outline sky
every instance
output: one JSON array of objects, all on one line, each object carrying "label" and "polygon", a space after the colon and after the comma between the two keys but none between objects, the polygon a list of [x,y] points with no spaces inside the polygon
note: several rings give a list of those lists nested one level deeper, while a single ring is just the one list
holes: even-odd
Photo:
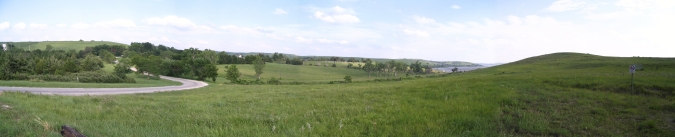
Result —
[{"label": "sky", "polygon": [[625,57],[638,56],[661,57],[675,57],[675,1],[671,0],[454,0],[424,0],[406,1],[384,0],[326,0],[322,1],[304,0],[192,0],[188,1],[160,0],[99,0],[95,1],[73,0],[0,0],[0,41],[45,41],[100,40],[124,43],[147,42],[184,49],[190,47],[232,52],[274,52],[304,55],[381,58],[408,58],[441,61],[467,61],[477,63],[507,63],[534,56],[558,52],[573,52]]}]

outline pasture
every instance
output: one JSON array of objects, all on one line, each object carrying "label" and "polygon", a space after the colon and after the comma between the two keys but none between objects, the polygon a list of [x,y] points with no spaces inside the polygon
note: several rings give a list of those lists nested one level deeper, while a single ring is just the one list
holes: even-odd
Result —
[{"label": "pasture", "polygon": [[[575,53],[555,53],[525,59],[507,64],[463,73],[437,75],[400,81],[374,82],[362,82],[343,84],[262,85],[212,84],[204,88],[183,91],[128,95],[71,97],[67,96],[51,96],[12,92],[0,93],[0,132],[0,136],[58,136],[60,125],[69,125],[89,136],[675,136],[675,103],[673,94],[675,90],[675,58],[642,58],[608,57]],[[263,78],[274,76],[274,71],[297,76],[281,76],[284,80],[319,81],[339,80],[347,73],[363,79],[365,72],[343,68],[305,66],[284,70],[282,64],[268,63]],[[642,64],[645,69],[635,72],[635,89],[631,90],[628,69],[629,64]],[[245,76],[251,78],[253,73],[240,68],[253,68],[245,65],[237,65]],[[218,73],[224,73],[221,65]]]}]

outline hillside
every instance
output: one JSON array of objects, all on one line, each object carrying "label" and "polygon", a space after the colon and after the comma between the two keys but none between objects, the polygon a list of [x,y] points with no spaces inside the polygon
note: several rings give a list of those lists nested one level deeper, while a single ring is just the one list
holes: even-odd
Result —
[{"label": "hillside", "polygon": [[104,45],[102,44],[111,45],[123,45],[128,46],[128,44],[124,44],[115,42],[101,41],[45,41],[41,42],[0,42],[1,43],[9,43],[13,44],[18,48],[22,48],[27,50],[30,48],[31,50],[38,49],[45,50],[47,45],[51,45],[54,49],[63,50],[84,50],[86,46],[87,47],[93,47],[97,45]]},{"label": "hillside", "polygon": [[[17,92],[5,92],[0,94],[0,105],[8,106],[0,110],[0,126],[0,136],[20,136],[59,135],[54,125],[70,125],[90,136],[675,136],[675,84],[675,58],[611,57],[574,53],[553,53],[529,58],[503,65],[461,73],[417,77],[411,80],[380,82],[364,82],[332,84],[278,85],[258,85],[212,84],[204,88],[182,91],[132,95],[75,97],[35,95]],[[334,79],[348,73],[361,73],[327,67],[307,66],[298,66],[294,69],[269,62],[268,67],[273,69],[265,72],[262,77],[271,77],[276,72],[300,75],[280,77],[291,79],[314,81],[319,78]],[[628,69],[629,64],[642,64],[643,68],[634,74],[635,86],[631,91]],[[252,78],[250,70],[242,70],[244,77]],[[242,64],[240,68],[252,68]]]}]

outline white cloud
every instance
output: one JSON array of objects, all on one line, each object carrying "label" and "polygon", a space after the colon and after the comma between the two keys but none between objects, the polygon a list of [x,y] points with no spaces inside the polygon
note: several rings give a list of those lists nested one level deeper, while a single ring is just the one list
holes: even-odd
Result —
[{"label": "white cloud", "polygon": [[322,11],[318,11],[314,12],[314,17],[322,21],[330,23],[346,24],[351,23],[356,23],[360,22],[360,19],[354,15],[352,10],[343,8],[338,6],[331,8],[326,12]]},{"label": "white cloud", "polygon": [[164,26],[171,27],[181,30],[189,30],[193,29],[196,25],[191,21],[188,19],[175,16],[171,15],[163,17],[153,17],[144,19],[143,22],[144,22],[150,25]]},{"label": "white cloud", "polygon": [[286,14],[288,13],[284,10],[279,8],[276,8],[274,12],[271,13],[276,14],[278,15],[281,14]]},{"label": "white cloud", "polygon": [[71,25],[71,28],[78,29],[85,29],[89,28],[90,25],[83,23],[78,23]]},{"label": "white cloud", "polygon": [[413,19],[418,23],[423,24],[434,23],[437,22],[433,19],[420,16],[413,16]]},{"label": "white cloud", "polygon": [[15,29],[20,29],[18,30],[22,29],[25,29],[26,28],[26,24],[22,22],[20,22],[16,24],[12,27]]},{"label": "white cloud", "polygon": [[571,0],[558,0],[548,7],[546,10],[553,12],[561,12],[565,11],[574,10],[581,8],[584,3],[585,5],[585,2],[578,2]]},{"label": "white cloud", "polygon": [[118,19],[116,20],[106,21],[98,22],[94,23],[94,26],[98,27],[107,28],[131,28],[136,27],[136,23],[135,25],[134,21],[125,19]]},{"label": "white cloud", "polygon": [[65,24],[57,24],[56,26],[60,28],[64,28],[68,26]]},{"label": "white cloud", "polygon": [[457,5],[452,5],[451,8],[454,9],[461,9],[461,7]]},{"label": "white cloud", "polygon": [[244,27],[239,27],[232,25],[228,25],[226,26],[221,26],[220,28],[229,32],[231,32],[237,34],[241,34],[256,35],[264,33],[269,33],[272,31],[263,28],[261,27],[252,28]]},{"label": "white cloud", "polygon": [[0,30],[3,30],[9,28],[10,25],[9,22],[2,22],[4,23],[0,23]]},{"label": "white cloud", "polygon": [[404,29],[403,32],[408,35],[423,37],[428,37],[429,35],[428,33],[420,30],[414,30]]},{"label": "white cloud", "polygon": [[198,40],[197,43],[200,44],[205,45],[209,45],[211,44],[207,41],[202,40]]},{"label": "white cloud", "polygon": [[298,36],[298,37],[295,38],[295,41],[299,43],[311,44],[315,42],[317,43],[326,44],[336,44],[334,43],[341,44],[349,44],[349,41],[344,40],[338,41],[331,40],[325,39],[316,39],[306,38]]},{"label": "white cloud", "polygon": [[48,25],[44,24],[31,23],[29,27],[29,28],[34,29],[45,29],[48,27],[46,26]]}]

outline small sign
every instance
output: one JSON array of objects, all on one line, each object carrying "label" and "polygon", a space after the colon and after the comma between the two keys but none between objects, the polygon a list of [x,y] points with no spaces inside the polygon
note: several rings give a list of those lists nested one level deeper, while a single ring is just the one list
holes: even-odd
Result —
[{"label": "small sign", "polygon": [[634,73],[636,68],[636,66],[635,65],[631,65],[629,69],[630,74],[631,73]]}]

